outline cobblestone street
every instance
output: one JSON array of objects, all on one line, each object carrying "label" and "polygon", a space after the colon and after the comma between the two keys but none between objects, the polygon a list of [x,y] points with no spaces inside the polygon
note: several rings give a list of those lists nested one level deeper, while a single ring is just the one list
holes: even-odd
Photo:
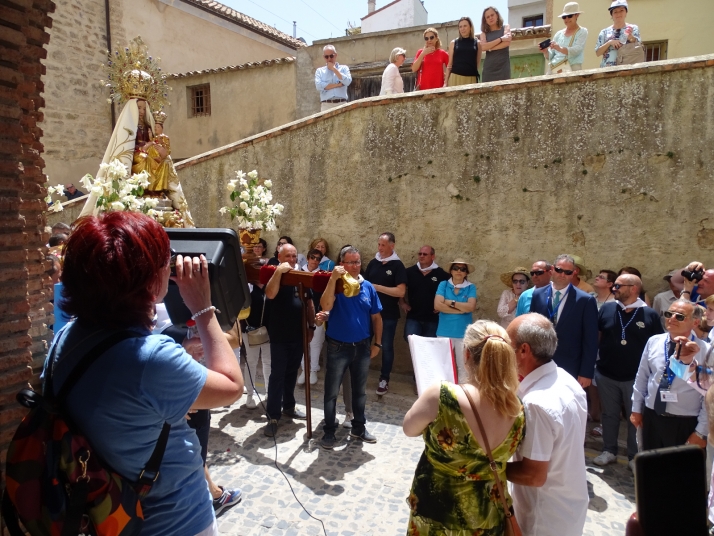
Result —
[{"label": "cobblestone street", "polygon": [[[344,536],[401,535],[406,533],[409,510],[406,501],[415,468],[423,449],[422,437],[408,438],[402,433],[401,424],[404,415],[416,398],[410,376],[392,375],[389,394],[379,400],[375,392],[378,381],[378,371],[371,371],[367,391],[367,429],[377,437],[376,445],[349,439],[349,430],[340,428],[337,434],[338,443],[332,452],[321,449],[317,443],[322,436],[322,371],[319,383],[312,387],[313,440],[307,441],[305,421],[281,420],[277,436],[277,460],[297,497],[311,514],[324,522],[327,534]],[[276,448],[272,439],[264,436],[262,428],[266,422],[260,409],[247,410],[244,396],[230,408],[213,411],[208,460],[213,480],[220,485],[241,487],[244,496],[243,501],[220,516],[218,522],[220,533],[230,535],[313,535],[324,534],[320,522],[307,516],[293,496],[287,482],[274,465]],[[584,535],[608,536],[623,535],[626,520],[634,510],[634,485],[624,457],[618,458],[618,463],[602,468],[592,465],[592,459],[600,453],[601,441],[588,435],[586,452],[590,503]],[[299,405],[303,408],[305,392],[299,385],[295,394]],[[342,421],[344,413],[341,396],[338,400],[338,418]],[[255,383],[262,384],[262,377]]]}]

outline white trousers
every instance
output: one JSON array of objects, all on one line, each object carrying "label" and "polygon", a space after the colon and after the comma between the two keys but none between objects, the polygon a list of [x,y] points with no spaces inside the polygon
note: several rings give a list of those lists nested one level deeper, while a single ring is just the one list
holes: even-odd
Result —
[{"label": "white trousers", "polygon": [[[265,390],[266,396],[268,391],[268,385],[271,369],[271,361],[270,344],[269,342],[256,346],[250,346],[248,339],[247,334],[243,333],[243,340],[246,351],[246,362],[243,368],[243,373],[245,385],[248,386],[251,381],[251,374],[254,381],[258,372],[258,361],[262,359],[262,366],[265,385]],[[257,392],[256,386],[251,384],[254,391],[248,390],[248,397],[253,396],[253,391]],[[240,355],[240,349],[235,349],[234,352],[238,359]],[[250,375],[248,374],[247,367],[250,367]]]},{"label": "white trousers", "polygon": [[[321,326],[316,326],[316,330],[314,332],[312,340],[309,345],[311,358],[310,363],[310,370],[316,372],[320,370],[319,360],[325,338],[325,324]],[[304,371],[305,368],[304,355],[301,366]]]}]

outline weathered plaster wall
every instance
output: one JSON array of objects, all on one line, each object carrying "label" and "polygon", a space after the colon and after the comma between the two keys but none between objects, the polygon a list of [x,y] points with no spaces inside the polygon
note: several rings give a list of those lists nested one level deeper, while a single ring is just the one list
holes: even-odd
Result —
[{"label": "weathered plaster wall", "polygon": [[[594,270],[631,265],[643,270],[645,286],[653,293],[661,287],[663,274],[691,259],[714,263],[714,215],[710,203],[714,156],[714,55],[682,61],[660,62],[637,68],[620,68],[465,87],[359,101],[193,158],[178,165],[179,175],[198,226],[225,226],[231,223],[217,212],[227,201],[225,185],[236,169],[257,169],[274,183],[274,197],[287,207],[278,232],[290,234],[303,252],[311,238],[324,235],[334,247],[348,242],[361,248],[365,262],[373,256],[378,234],[388,230],[397,234],[397,250],[407,264],[413,264],[419,245],[433,244],[441,264],[462,255],[477,265],[471,279],[477,286],[481,305],[477,316],[494,318],[497,301],[504,288],[498,277],[501,272],[564,252],[579,254]],[[399,347],[396,369],[407,370],[411,366],[403,345]],[[278,234],[266,236],[273,245]]]}]

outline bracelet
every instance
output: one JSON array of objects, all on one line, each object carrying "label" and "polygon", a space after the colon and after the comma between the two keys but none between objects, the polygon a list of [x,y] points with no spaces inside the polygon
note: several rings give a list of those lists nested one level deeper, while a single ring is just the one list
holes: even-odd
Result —
[{"label": "bracelet", "polygon": [[380,349],[382,349],[382,345],[375,342],[375,343],[372,344]]},{"label": "bracelet", "polygon": [[680,294],[686,293],[690,295],[691,295],[691,291],[683,290],[682,290]]},{"label": "bracelet", "polygon": [[219,311],[215,306],[211,306],[199,311],[191,316],[191,319],[195,321],[199,316],[207,312],[212,311],[210,312],[216,311],[214,312],[220,313],[220,309]]}]

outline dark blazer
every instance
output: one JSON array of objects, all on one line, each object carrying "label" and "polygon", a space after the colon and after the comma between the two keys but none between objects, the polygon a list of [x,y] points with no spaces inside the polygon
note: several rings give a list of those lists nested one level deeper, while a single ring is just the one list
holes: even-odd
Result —
[{"label": "dark blazer", "polygon": [[[592,379],[598,350],[598,313],[596,301],[594,297],[575,287],[570,285],[565,303],[555,328],[558,338],[557,348],[553,358],[556,364],[571,374],[575,379],[579,376]],[[548,318],[552,318],[552,285],[535,289],[533,293],[530,312],[538,313]]]}]

